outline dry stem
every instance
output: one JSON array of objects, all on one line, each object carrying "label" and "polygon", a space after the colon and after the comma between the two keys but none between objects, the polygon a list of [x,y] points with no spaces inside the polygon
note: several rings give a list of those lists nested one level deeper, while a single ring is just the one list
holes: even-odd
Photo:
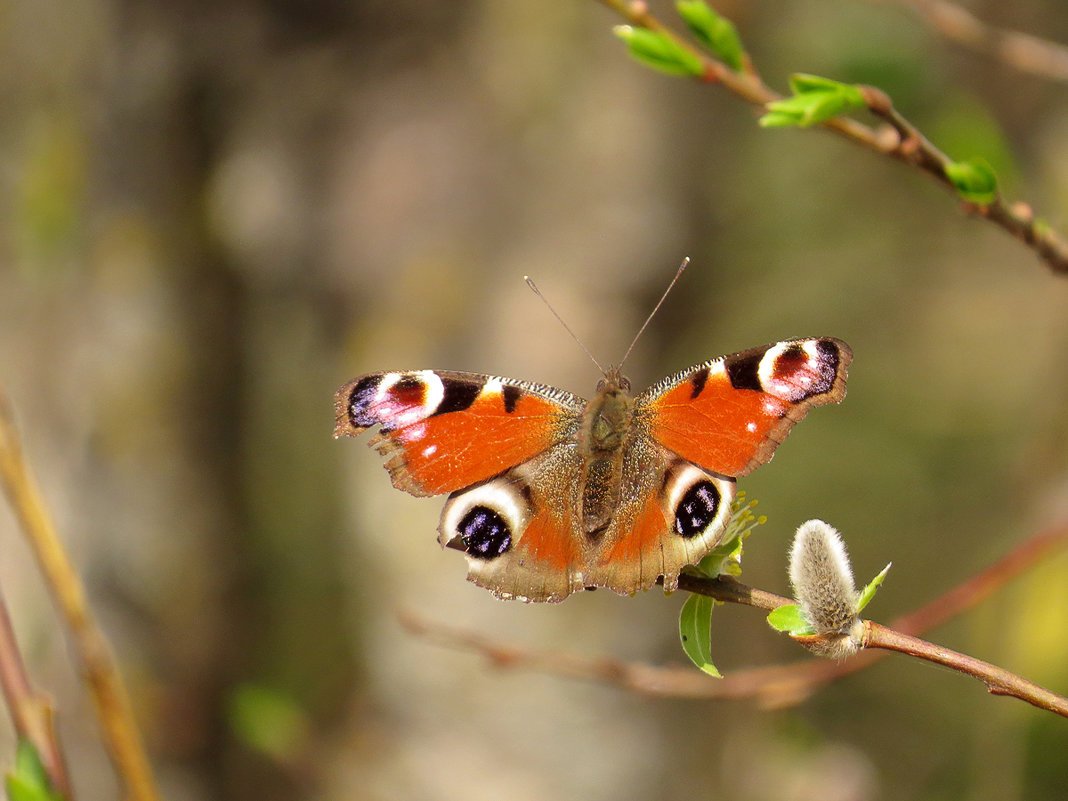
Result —
[{"label": "dry stem", "polygon": [[984,22],[960,5],[942,0],[881,0],[885,3],[894,3],[910,8],[940,35],[972,50],[990,55],[1017,70],[1055,81],[1068,82],[1068,49],[1063,45],[1021,32],[999,28]]},{"label": "dry stem", "polygon": [[138,801],[156,801],[159,796],[138,728],[133,717],[128,697],[105,637],[97,625],[86,602],[82,584],[55,529],[38,487],[24,459],[9,404],[0,391],[0,481],[26,537],[61,615],[66,623],[93,699],[109,751],[131,799]]}]

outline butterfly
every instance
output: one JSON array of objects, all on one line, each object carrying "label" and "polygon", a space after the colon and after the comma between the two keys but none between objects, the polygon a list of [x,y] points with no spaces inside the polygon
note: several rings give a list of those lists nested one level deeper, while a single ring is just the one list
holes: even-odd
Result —
[{"label": "butterfly", "polygon": [[429,370],[378,372],[357,377],[337,390],[335,437],[356,435],[378,426],[369,444],[381,453],[394,486],[416,496],[448,495],[439,523],[439,543],[464,549],[469,565],[468,578],[504,600],[559,601],[578,590],[600,586],[628,596],[662,581],[666,590],[676,589],[680,570],[698,561],[719,543],[730,519],[737,479],[769,461],[792,427],[814,406],[842,401],[852,351],[843,341],[827,337],[789,340],[713,359],[667,377],[635,397],[619,368],[606,369],[591,401],[543,384],[467,372]]}]

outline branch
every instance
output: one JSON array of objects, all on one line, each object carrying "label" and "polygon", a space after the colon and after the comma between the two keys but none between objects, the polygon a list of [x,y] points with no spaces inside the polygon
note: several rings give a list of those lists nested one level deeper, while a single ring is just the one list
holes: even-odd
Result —
[{"label": "branch", "polygon": [[108,749],[131,799],[135,801],[157,801],[159,795],[122,680],[104,636],[96,623],[86,602],[83,587],[59,537],[33,477],[24,459],[9,402],[0,390],[0,482],[22,528],[61,615],[65,620],[94,702]]},{"label": "branch", "polygon": [[1002,29],[982,21],[965,8],[945,0],[881,0],[885,3],[895,2],[912,10],[940,35],[974,51],[989,55],[1022,72],[1061,82],[1068,82],[1068,46],[1017,31]]},{"label": "branch", "polygon": [[30,742],[40,757],[43,766],[53,787],[66,799],[72,799],[73,795],[62,750],[54,725],[54,714],[49,699],[33,691],[22,659],[4,600],[0,595],[0,685],[18,736]]},{"label": "branch", "polygon": [[[1057,273],[1068,275],[1068,243],[1049,227],[1037,221],[1031,207],[1022,201],[1007,205],[999,195],[990,204],[961,202],[962,209],[967,213],[990,220],[1033,249]],[[884,145],[883,149],[888,155],[925,172],[948,188],[954,188],[948,173],[953,161],[924,137],[921,132],[894,108],[888,95],[875,87],[862,87],[861,91],[870,111],[887,122],[897,134],[897,140],[892,146]]]},{"label": "branch", "polygon": [[[711,679],[693,668],[661,667],[627,662],[609,657],[591,657],[504,644],[491,637],[463,627],[427,621],[409,610],[398,613],[402,625],[414,634],[444,646],[480,652],[497,667],[529,670],[612,685],[650,696],[699,699],[753,699],[764,708],[778,708],[803,702],[821,687],[837,679],[866,668],[885,657],[891,649],[944,664],[943,658],[958,658],[959,663],[950,665],[985,682],[992,693],[1010,695],[1065,716],[1068,701],[1004,670],[912,637],[978,604],[1007,583],[1056,552],[1068,548],[1068,524],[1061,523],[1043,531],[1020,544],[998,562],[910,614],[892,621],[893,629],[866,621],[867,649],[846,660],[811,659],[779,665],[745,669],[726,674],[722,679]],[[768,611],[794,602],[787,598],[742,584],[729,576],[712,579],[683,573],[679,578],[679,589],[709,596],[726,603],[734,603]]]},{"label": "branch", "polygon": [[496,667],[504,669],[520,669],[612,685],[653,697],[704,699],[744,699],[756,696],[780,680],[789,685],[793,683],[792,670],[778,667],[741,671],[713,680],[705,674],[689,667],[662,667],[629,662],[612,657],[594,657],[502,643],[494,638],[462,626],[430,621],[411,610],[400,610],[397,616],[403,627],[413,634],[441,646],[479,652]]},{"label": "branch", "polygon": [[992,694],[1010,696],[1027,702],[1041,709],[1053,712],[1064,717],[1068,717],[1068,699],[1054,693],[1007,670],[952,650],[900,632],[870,621],[865,621],[864,647],[892,650],[948,667],[982,681]]},{"label": "branch", "polygon": [[[953,163],[894,110],[888,96],[880,90],[866,87],[862,90],[871,112],[889,124],[880,131],[847,117],[836,116],[821,123],[821,127],[864,147],[919,169],[946,186],[953,188],[945,167]],[[658,33],[669,38],[673,44],[701,63],[701,72],[694,78],[706,83],[718,84],[752,105],[763,107],[785,98],[765,84],[747,56],[743,70],[736,71],[694,47],[651,14],[643,0],[596,0],[627,20],[631,25]],[[962,209],[967,213],[995,224],[1034,250],[1054,273],[1068,276],[1068,243],[1047,225],[1036,219],[1030,205],[1022,202],[1008,204],[996,192],[988,203],[963,202]]]}]

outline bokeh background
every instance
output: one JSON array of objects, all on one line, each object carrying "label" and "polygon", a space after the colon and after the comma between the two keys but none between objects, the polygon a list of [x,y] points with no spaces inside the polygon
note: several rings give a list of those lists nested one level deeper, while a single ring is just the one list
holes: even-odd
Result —
[{"label": "bokeh background", "polygon": [[[746,702],[660,701],[562,678],[497,669],[476,655],[414,639],[397,624],[400,608],[525,646],[680,665],[676,623],[682,595],[588,593],[553,607],[503,603],[464,581],[464,559],[434,544],[439,504],[393,491],[376,455],[359,442],[331,439],[333,390],[367,370],[433,367],[505,374],[591,393],[598,373],[521,281],[529,273],[601,361],[616,361],[684,255],[694,263],[627,363],[636,387],[713,356],[793,336],[838,335],[856,351],[846,403],[812,413],[770,464],[742,483],[770,521],[748,540],[743,579],[785,593],[785,555],[793,528],[816,515],[843,530],[861,580],[895,562],[870,614],[883,621],[921,605],[1068,512],[1068,284],[997,228],[964,217],[946,192],[925,177],[822,132],[759,130],[753,110],[722,91],[649,72],[630,60],[609,29],[621,21],[593,0],[347,0],[6,0],[0,11],[0,379],[17,410],[26,449],[120,659],[167,799],[628,799],[669,797],[763,799],[1052,799],[1068,794],[1068,726],[1060,719],[985,693],[972,680],[894,657],[790,710],[763,711]],[[1068,229],[1068,85],[1027,75],[946,42],[896,2],[729,0],[716,6],[735,21],[765,79],[782,89],[793,70],[879,85],[950,156],[984,155],[999,171],[1010,198],[1026,198],[1060,231]],[[83,799],[116,798],[117,786],[56,618],[11,515],[0,510],[0,582],[37,685],[54,695],[76,785]],[[1068,692],[1068,560],[1055,559],[930,637]],[[713,615],[714,657],[724,671],[796,658],[799,652],[749,610],[724,606]],[[1068,41],[1064,0],[966,1],[986,21]],[[0,726],[0,753],[10,762],[12,732]]]}]

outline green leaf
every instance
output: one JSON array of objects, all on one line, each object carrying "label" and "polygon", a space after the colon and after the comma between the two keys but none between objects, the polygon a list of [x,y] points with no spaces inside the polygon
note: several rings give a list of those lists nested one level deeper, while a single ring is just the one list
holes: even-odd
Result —
[{"label": "green leaf", "polygon": [[46,785],[49,780],[42,761],[36,748],[30,740],[24,738],[20,738],[17,745],[15,765],[15,775],[37,784]]},{"label": "green leaf", "polygon": [[229,700],[229,723],[238,738],[252,748],[280,760],[290,758],[301,749],[307,738],[309,727],[306,715],[294,698],[279,691],[257,684],[242,684],[235,689]]},{"label": "green leaf", "polygon": [[860,594],[857,606],[858,613],[865,608],[875,595],[878,588],[883,582],[893,563],[890,563],[875,577],[864,587]]},{"label": "green leaf", "polygon": [[963,161],[953,162],[946,166],[945,171],[947,177],[960,196],[967,201],[982,205],[989,205],[997,199],[998,189],[997,176],[990,164],[984,159],[977,157]]},{"label": "green leaf", "polygon": [[676,9],[694,36],[711,52],[736,72],[741,71],[744,65],[744,50],[735,26],[727,19],[719,15],[702,0],[677,0]]},{"label": "green leaf", "polygon": [[26,782],[24,779],[13,775],[8,775],[5,780],[5,785],[9,801],[41,801],[41,797],[37,786]]},{"label": "green leaf", "polygon": [[812,75],[798,74],[791,77],[791,86],[794,96],[767,104],[768,113],[760,118],[759,123],[762,127],[811,127],[850,111],[867,107],[859,87]]},{"label": "green leaf", "polygon": [[621,25],[614,28],[614,33],[625,42],[632,57],[647,66],[672,75],[692,76],[701,75],[705,70],[698,57],[672,37],[664,33],[626,25]]},{"label": "green leaf", "polygon": [[711,614],[716,602],[710,597],[692,593],[684,602],[680,615],[679,630],[683,650],[697,667],[709,675],[719,678],[721,674],[711,660],[711,641],[710,624]]},{"label": "green leaf", "polygon": [[799,124],[797,115],[784,112],[770,111],[759,118],[758,123],[761,127],[768,128],[793,127],[797,127]]},{"label": "green leaf", "polygon": [[803,635],[811,635],[816,633],[812,627],[804,618],[799,605],[791,604],[779,607],[771,611],[767,617],[767,621],[775,631],[788,633],[792,636]]},{"label": "green leaf", "polygon": [[723,574],[736,575],[740,574],[740,562],[742,554],[743,545],[741,537],[736,537],[718,545],[701,559],[699,563],[695,566],[697,571],[710,578],[715,578]]},{"label": "green leaf", "polygon": [[14,770],[5,777],[5,784],[9,801],[63,801],[63,797],[54,789],[36,749],[29,740],[21,737],[17,746]]},{"label": "green leaf", "polygon": [[821,92],[833,92],[844,88],[856,90],[855,86],[812,74],[796,73],[789,78],[791,90],[797,95]]}]

